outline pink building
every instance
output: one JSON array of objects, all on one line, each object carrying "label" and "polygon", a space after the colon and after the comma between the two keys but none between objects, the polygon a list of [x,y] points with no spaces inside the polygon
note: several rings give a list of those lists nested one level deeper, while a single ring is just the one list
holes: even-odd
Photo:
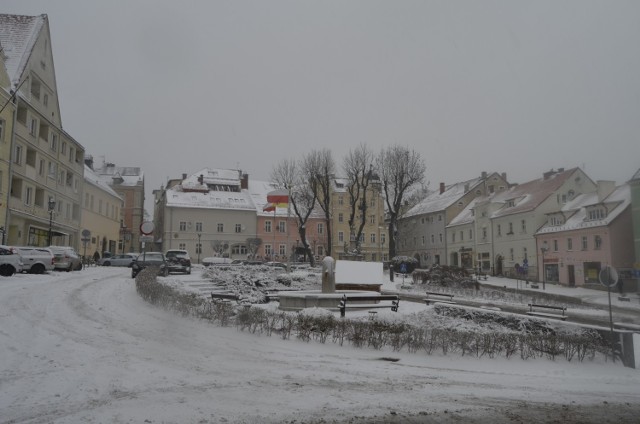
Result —
[{"label": "pink building", "polygon": [[607,265],[615,267],[624,281],[624,290],[635,290],[635,286],[627,275],[627,271],[633,268],[634,254],[629,185],[623,185],[616,188],[611,181],[598,181],[598,188],[596,192],[578,195],[559,211],[548,214],[547,223],[536,233],[537,255],[544,282],[557,283],[571,287],[581,286],[598,288],[602,287],[598,278],[600,270]]}]

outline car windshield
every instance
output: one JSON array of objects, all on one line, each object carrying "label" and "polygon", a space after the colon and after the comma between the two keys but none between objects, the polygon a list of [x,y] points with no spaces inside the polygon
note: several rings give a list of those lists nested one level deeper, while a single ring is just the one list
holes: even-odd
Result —
[{"label": "car windshield", "polygon": [[137,261],[140,262],[162,262],[163,258],[162,254],[158,253],[145,253],[147,254],[142,254],[138,256]]}]

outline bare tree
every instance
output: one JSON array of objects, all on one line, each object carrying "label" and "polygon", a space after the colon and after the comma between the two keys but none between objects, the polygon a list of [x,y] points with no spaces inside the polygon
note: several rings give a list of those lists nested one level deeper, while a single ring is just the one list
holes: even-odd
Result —
[{"label": "bare tree", "polygon": [[284,159],[275,166],[272,172],[271,179],[277,186],[288,190],[290,207],[297,220],[298,228],[298,233],[305,252],[309,256],[311,265],[315,266],[315,259],[311,251],[306,235],[306,224],[315,206],[317,198],[315,193],[318,191],[312,188],[316,183],[316,175],[310,174],[308,169],[299,164],[294,160]]},{"label": "bare tree", "polygon": [[383,149],[377,157],[377,166],[380,176],[389,219],[388,227],[389,237],[389,253],[392,259],[396,254],[396,248],[397,222],[403,211],[403,199],[407,195],[409,190],[416,185],[424,183],[425,171],[426,167],[424,161],[419,153],[402,146],[395,145]]},{"label": "bare tree", "polygon": [[364,144],[362,144],[355,149],[350,150],[343,163],[343,167],[347,180],[347,191],[349,195],[349,204],[350,208],[349,217],[350,238],[355,244],[354,249],[356,253],[361,253],[361,240],[362,234],[366,221],[368,206],[367,195],[372,179],[378,178],[373,169],[374,163],[374,153]]},{"label": "bare tree", "polygon": [[258,251],[259,248],[262,244],[262,239],[260,238],[247,238],[246,241],[247,247],[249,254],[250,259],[255,259],[255,256]]},{"label": "bare tree", "polygon": [[330,149],[325,149],[318,151],[313,151],[305,156],[303,168],[307,174],[315,176],[311,189],[315,192],[318,204],[324,213],[327,239],[326,252],[329,257],[332,253],[331,198],[332,178],[333,180],[335,172],[335,164]]},{"label": "bare tree", "polygon": [[227,241],[223,240],[212,240],[210,243],[211,247],[213,250],[216,256],[223,257],[225,257],[225,253],[229,246]]}]

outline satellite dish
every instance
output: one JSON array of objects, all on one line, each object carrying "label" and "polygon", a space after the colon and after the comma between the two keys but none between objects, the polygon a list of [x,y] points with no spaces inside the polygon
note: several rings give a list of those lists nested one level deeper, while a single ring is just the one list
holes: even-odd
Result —
[{"label": "satellite dish", "polygon": [[599,279],[600,283],[606,287],[614,287],[617,283],[619,278],[617,270],[613,267],[609,266],[604,266],[600,271],[599,275]]}]

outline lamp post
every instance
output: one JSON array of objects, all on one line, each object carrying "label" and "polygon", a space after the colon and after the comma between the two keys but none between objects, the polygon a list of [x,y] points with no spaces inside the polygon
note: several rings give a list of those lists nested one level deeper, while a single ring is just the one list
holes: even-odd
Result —
[{"label": "lamp post", "polygon": [[48,242],[48,246],[51,246],[52,240],[52,223],[53,213],[55,208],[56,202],[52,199],[54,198],[50,198],[48,202],[48,210],[50,217],[49,221]]},{"label": "lamp post", "polygon": [[201,238],[202,234],[201,233],[197,233],[198,240],[198,244],[196,247],[197,259],[197,263],[200,264],[201,245]]},{"label": "lamp post", "polygon": [[548,250],[548,242],[544,241],[541,248],[540,247],[542,258],[542,276],[543,290],[545,290],[545,254]]}]

